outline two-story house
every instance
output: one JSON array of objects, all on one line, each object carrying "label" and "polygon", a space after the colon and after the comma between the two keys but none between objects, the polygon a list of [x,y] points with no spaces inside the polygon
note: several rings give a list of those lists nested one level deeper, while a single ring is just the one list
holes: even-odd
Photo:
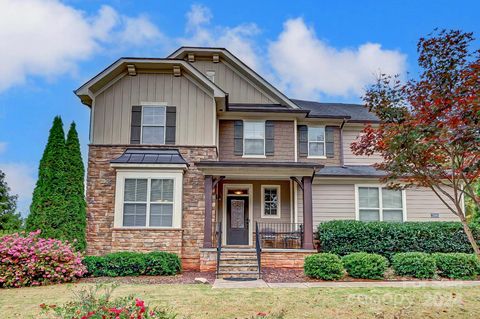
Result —
[{"label": "two-story house", "polygon": [[182,47],[166,58],[120,58],[74,92],[91,111],[87,185],[88,221],[88,254],[101,254],[123,250],[145,251],[162,250],[176,253],[181,257],[184,269],[214,269],[217,263],[217,245],[225,254],[255,251],[257,239],[262,247],[262,265],[277,267],[302,267],[304,255],[314,252],[314,231],[320,222],[335,219],[354,219],[366,221],[418,221],[449,220],[455,218],[428,189],[389,190],[378,181],[382,174],[370,165],[381,159],[377,156],[361,157],[353,155],[349,145],[357,138],[366,123],[378,124],[378,119],[362,105],[318,102],[290,99],[225,49]]}]

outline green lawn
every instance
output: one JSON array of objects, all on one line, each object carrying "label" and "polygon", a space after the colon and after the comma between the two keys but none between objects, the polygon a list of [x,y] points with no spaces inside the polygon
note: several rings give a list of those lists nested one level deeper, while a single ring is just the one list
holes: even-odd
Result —
[{"label": "green lawn", "polygon": [[[181,318],[252,318],[259,312],[278,313],[284,312],[284,318],[453,318],[480,318],[480,291],[479,287],[457,288],[377,288],[373,289],[351,288],[268,289],[245,289],[213,290],[210,286],[194,285],[132,285],[122,284],[113,292],[116,296],[133,294],[144,299],[151,305],[168,306],[179,314]],[[72,298],[72,289],[78,289],[90,284],[77,284],[15,289],[0,289],[0,310],[1,318],[35,318],[41,303],[52,304],[61,304]]]}]

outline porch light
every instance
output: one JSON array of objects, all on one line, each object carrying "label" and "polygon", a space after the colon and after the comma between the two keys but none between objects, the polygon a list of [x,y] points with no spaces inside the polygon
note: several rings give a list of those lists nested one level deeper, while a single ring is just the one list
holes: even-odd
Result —
[{"label": "porch light", "polygon": [[240,195],[244,194],[244,191],[241,190],[237,190],[233,192],[235,193],[233,194]]}]

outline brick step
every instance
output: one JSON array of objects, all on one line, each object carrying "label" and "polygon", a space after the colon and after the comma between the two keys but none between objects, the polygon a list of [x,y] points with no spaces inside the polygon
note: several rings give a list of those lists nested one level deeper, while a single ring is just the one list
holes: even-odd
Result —
[{"label": "brick step", "polygon": [[230,272],[219,272],[217,278],[253,278],[257,279],[259,278],[258,271],[232,271]]},{"label": "brick step", "polygon": [[248,272],[258,272],[258,267],[255,265],[243,265],[239,264],[241,265],[220,265],[219,270],[222,273],[229,273]]},{"label": "brick step", "polygon": [[236,252],[221,252],[221,256],[223,256],[227,258],[230,257],[251,257],[255,258],[257,257],[256,253],[252,253]]},{"label": "brick step", "polygon": [[243,257],[241,258],[221,258],[220,261],[220,265],[225,264],[250,264],[257,265],[257,258],[247,258]]}]

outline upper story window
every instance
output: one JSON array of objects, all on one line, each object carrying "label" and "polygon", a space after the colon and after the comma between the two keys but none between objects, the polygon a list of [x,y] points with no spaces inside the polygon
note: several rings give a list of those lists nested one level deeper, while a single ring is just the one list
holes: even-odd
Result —
[{"label": "upper story window", "polygon": [[403,191],[390,189],[383,187],[361,186],[363,187],[358,187],[358,219],[362,221],[391,221],[402,222],[405,216],[404,197],[405,196]]},{"label": "upper story window", "polygon": [[244,155],[249,156],[265,156],[265,121],[243,121],[244,135]]},{"label": "upper story window", "polygon": [[143,106],[142,114],[141,135],[141,140],[142,144],[165,144],[165,134],[166,112],[166,106]]},{"label": "upper story window", "polygon": [[207,71],[206,70],[206,75],[209,80],[213,82],[215,82],[215,71],[211,70]]},{"label": "upper story window", "polygon": [[262,204],[261,208],[262,208],[261,212],[262,218],[280,218],[281,211],[280,210],[280,185],[272,185],[274,186],[266,185],[262,185],[261,189],[262,191]]},{"label": "upper story window", "polygon": [[325,127],[315,127],[309,126],[308,129],[308,157],[325,157]]}]

